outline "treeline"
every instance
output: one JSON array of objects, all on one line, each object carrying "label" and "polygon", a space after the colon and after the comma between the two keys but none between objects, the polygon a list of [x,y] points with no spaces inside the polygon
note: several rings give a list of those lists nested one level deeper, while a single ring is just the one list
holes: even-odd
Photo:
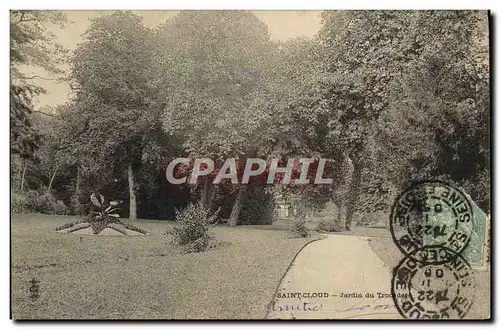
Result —
[{"label": "treeline", "polygon": [[[280,42],[271,40],[266,25],[249,11],[184,11],[159,26],[146,28],[139,17],[129,12],[118,12],[95,19],[71,58],[70,82],[73,93],[71,100],[55,109],[55,116],[34,116],[29,97],[22,97],[11,87],[12,188],[20,211],[26,211],[26,196],[30,190],[38,190],[37,197],[60,199],[70,213],[84,212],[89,193],[100,190],[108,198],[129,199],[129,218],[171,218],[175,210],[199,198],[210,210],[221,208],[221,215],[232,225],[248,223],[268,223],[272,221],[274,191],[262,184],[213,186],[209,177],[195,186],[167,184],[164,169],[173,158],[193,156],[209,157],[220,163],[230,156],[244,160],[249,157],[320,157],[330,159],[335,178],[332,186],[309,186],[299,189],[274,187],[283,195],[291,193],[309,200],[331,201],[344,210],[347,229],[355,212],[368,212],[388,208],[396,193],[413,182],[423,179],[442,179],[463,187],[485,211],[489,211],[490,168],[488,35],[486,13],[466,11],[328,11],[323,13],[321,29],[315,39],[296,39]],[[22,53],[27,45],[22,39],[11,43],[12,66],[31,62],[26,57],[15,60],[16,51]],[[10,21],[24,31],[22,23],[15,23],[12,12]],[[24,90],[29,87],[13,84]]]}]

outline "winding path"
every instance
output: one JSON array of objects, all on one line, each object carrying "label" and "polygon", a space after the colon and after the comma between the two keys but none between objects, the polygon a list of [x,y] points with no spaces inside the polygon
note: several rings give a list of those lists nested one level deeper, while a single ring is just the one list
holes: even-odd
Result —
[{"label": "winding path", "polygon": [[267,318],[272,319],[401,319],[390,295],[390,270],[369,246],[367,237],[363,237],[343,235],[329,235],[324,239],[310,243],[298,254],[289,270],[281,282],[274,300],[270,303]]}]

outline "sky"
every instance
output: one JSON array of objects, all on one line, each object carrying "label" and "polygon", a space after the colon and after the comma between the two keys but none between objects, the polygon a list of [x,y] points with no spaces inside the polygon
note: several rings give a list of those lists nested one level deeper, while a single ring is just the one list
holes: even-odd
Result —
[{"label": "sky", "polygon": [[[321,11],[253,11],[253,13],[267,25],[271,39],[276,40],[284,40],[297,37],[313,37],[319,30],[321,22],[320,15]],[[74,50],[77,46],[83,40],[82,35],[90,25],[90,19],[100,16],[112,13],[112,11],[89,11],[72,10],[65,11],[71,23],[63,29],[56,26],[48,26],[49,30],[54,33],[58,41],[63,47]],[[41,79],[37,79],[37,83],[48,92],[39,96],[36,100],[35,106],[40,107],[49,106],[51,107],[59,105],[63,103],[68,99],[70,90],[68,83]],[[179,13],[178,11],[163,11],[146,10],[133,12],[142,16],[144,25],[151,27],[162,23],[167,19]],[[48,74],[35,67],[29,67],[25,72],[44,77],[51,78]]]}]

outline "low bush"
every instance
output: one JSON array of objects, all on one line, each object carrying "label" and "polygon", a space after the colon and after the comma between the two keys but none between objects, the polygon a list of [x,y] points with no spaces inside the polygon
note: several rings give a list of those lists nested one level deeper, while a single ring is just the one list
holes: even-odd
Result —
[{"label": "low bush", "polygon": [[306,221],[304,217],[299,217],[301,218],[295,218],[295,219],[291,228],[291,232],[290,237],[293,238],[302,238],[309,237],[310,233],[308,229],[305,224],[306,224]]},{"label": "low bush", "polygon": [[166,233],[172,235],[172,240],[176,245],[186,246],[186,252],[201,252],[209,250],[217,245],[215,238],[210,233],[210,229],[217,224],[216,219],[218,215],[218,211],[210,216],[208,211],[201,202],[189,204],[186,208],[181,211],[176,211],[176,221],[178,225]]},{"label": "low bush", "polygon": [[57,200],[57,201],[54,206],[54,214],[61,215],[65,215],[69,214],[69,208],[66,206],[62,200]]},{"label": "low bush", "polygon": [[78,201],[78,197],[76,195],[72,195],[70,199],[69,212],[69,214],[74,215],[80,215],[81,213],[80,209],[81,207]]},{"label": "low bush", "polygon": [[89,214],[91,211],[92,206],[88,203],[88,199],[81,195],[80,196],[72,195],[70,199],[70,202],[68,206],[68,214],[73,215],[83,216]]},{"label": "low bush", "polygon": [[273,196],[271,193],[267,192],[263,186],[255,186],[249,185],[247,188],[247,196],[242,204],[242,208],[240,213],[239,222],[240,225],[270,225],[273,223],[274,215],[274,208],[275,208]]},{"label": "low bush", "polygon": [[187,244],[185,251],[188,253],[195,252],[203,252],[212,248],[216,246],[217,244],[215,239],[212,235],[208,234],[205,235],[197,239],[191,243]]},{"label": "low bush", "polygon": [[321,232],[339,232],[344,230],[344,228],[341,222],[335,217],[328,217],[321,219],[318,223],[316,229],[316,231]]},{"label": "low bush", "polygon": [[11,197],[11,211],[15,213],[23,213],[24,211],[25,199],[25,195],[17,192],[12,192]]},{"label": "low bush", "polygon": [[23,212],[27,213],[31,213],[38,212],[38,201],[39,195],[37,191],[35,190],[28,190],[24,195],[24,197]]},{"label": "low bush", "polygon": [[47,214],[55,214],[55,210],[57,202],[57,201],[53,195],[49,193],[43,193],[38,196],[36,211],[40,213]]},{"label": "low bush", "polygon": [[68,208],[63,201],[56,199],[52,194],[45,192],[41,193],[35,190],[29,190],[23,193],[19,192],[13,192],[11,202],[11,211],[18,213],[35,213],[64,215],[68,214]]},{"label": "low bush", "polygon": [[357,225],[360,226],[375,226],[375,225],[388,227],[388,225],[389,215],[382,211],[373,211],[375,212],[366,213],[359,217],[356,221]]},{"label": "low bush", "polygon": [[124,235],[128,235],[127,230],[131,230],[143,234],[148,234],[148,232],[129,223],[122,222],[118,213],[116,212],[119,210],[118,206],[123,202],[119,200],[114,200],[107,202],[102,194],[98,193],[92,193],[90,199],[92,206],[92,210],[90,214],[81,219],[60,226],[56,228],[56,231],[60,231],[65,230],[65,233],[72,233],[83,229],[90,228],[94,234],[98,234],[108,228]]}]

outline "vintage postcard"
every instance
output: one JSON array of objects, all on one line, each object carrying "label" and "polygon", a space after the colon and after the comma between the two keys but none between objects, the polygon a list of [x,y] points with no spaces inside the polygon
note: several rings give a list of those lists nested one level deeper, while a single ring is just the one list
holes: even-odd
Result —
[{"label": "vintage postcard", "polygon": [[12,320],[110,320],[257,319],[404,320],[491,319],[490,229],[491,225],[490,18],[489,11],[439,10],[349,10],[297,11],[191,10],[96,11],[10,10],[11,312]]}]

